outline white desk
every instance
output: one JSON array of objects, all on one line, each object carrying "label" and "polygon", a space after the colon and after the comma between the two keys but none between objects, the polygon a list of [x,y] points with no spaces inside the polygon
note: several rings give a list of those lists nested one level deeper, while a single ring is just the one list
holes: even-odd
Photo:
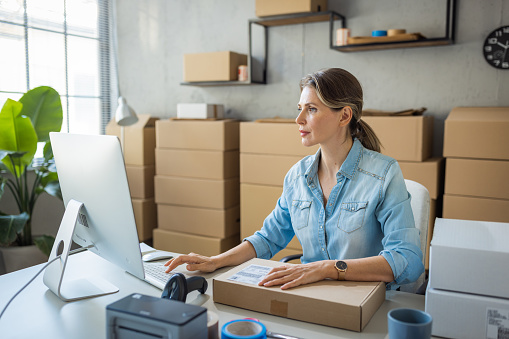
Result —
[{"label": "white desk", "polygon": [[[89,252],[83,252],[72,256],[67,274],[74,277],[81,277],[87,269],[93,269],[96,273],[121,289],[118,293],[100,297],[65,303],[47,289],[43,282],[42,273],[20,294],[16,297],[0,320],[0,337],[4,339],[19,338],[94,338],[106,338],[106,306],[132,293],[139,293],[154,296],[160,296],[162,291],[132,276],[116,266]],[[219,330],[227,321],[248,317],[258,318],[271,331],[308,339],[349,338],[387,338],[387,313],[391,308],[408,307],[424,310],[424,296],[394,291],[387,292],[386,300],[370,321],[364,330],[360,333],[283,318],[214,303],[212,299],[212,277],[228,269],[224,268],[210,274],[201,274],[208,280],[209,286],[206,295],[201,295],[197,292],[192,292],[187,299],[188,303],[203,306],[219,314]],[[0,276],[0,312],[8,301],[43,265],[39,265],[26,269]],[[176,270],[189,274],[197,274],[188,272],[182,267]]]}]

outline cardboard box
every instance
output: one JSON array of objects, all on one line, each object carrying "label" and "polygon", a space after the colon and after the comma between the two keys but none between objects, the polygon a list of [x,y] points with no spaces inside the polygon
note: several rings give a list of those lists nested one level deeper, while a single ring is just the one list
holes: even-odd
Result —
[{"label": "cardboard box", "polygon": [[444,194],[443,211],[443,218],[451,219],[475,220],[479,221],[502,222],[509,222],[509,200],[487,198],[481,197],[462,196],[458,195]]},{"label": "cardboard box", "polygon": [[299,129],[297,123],[271,122],[242,122],[240,125],[240,153],[254,153],[263,154],[303,156],[315,154],[319,147],[318,145],[310,147],[306,147],[302,145]]},{"label": "cardboard box", "polygon": [[154,197],[154,184],[155,168],[153,165],[147,166],[135,166],[127,165],[125,166],[129,187],[130,193],[132,198],[137,198],[141,199],[146,198],[150,198]]},{"label": "cardboard box", "polygon": [[189,82],[218,81],[230,81],[238,79],[238,66],[243,65],[247,65],[247,55],[237,53],[230,51],[221,51],[219,52],[215,52],[188,54],[184,54],[183,62],[184,64],[184,81]]},{"label": "cardboard box", "polygon": [[457,107],[452,109],[449,115],[445,121],[444,136],[444,157],[460,157],[490,159],[502,159],[509,160],[509,148],[505,146],[509,145],[509,107]]},{"label": "cardboard box", "polygon": [[177,117],[181,119],[207,119],[211,118],[216,119],[220,119],[224,118],[224,105],[220,104],[193,103],[178,103],[177,106]]},{"label": "cardboard box", "polygon": [[188,233],[217,238],[225,238],[234,235],[238,235],[240,231],[240,206],[237,206],[223,210],[224,209],[209,209],[171,205],[157,204],[158,216],[158,229]]},{"label": "cardboard box", "polygon": [[382,153],[387,155],[397,160],[406,161],[423,161],[429,158],[432,152],[433,128],[433,116],[401,116],[397,117],[389,116],[366,116],[361,118],[372,127],[382,144]]},{"label": "cardboard box", "polygon": [[202,121],[196,120],[192,121],[188,120],[165,120],[156,122],[157,148],[170,148],[200,150],[208,150],[223,151],[239,149],[239,121],[228,119],[226,120],[210,120]]},{"label": "cardboard box", "polygon": [[279,286],[266,287],[230,280],[233,275],[251,265],[257,265],[269,267],[276,267],[285,264],[278,262],[255,258],[224,273],[213,279],[213,301],[219,303],[292,319],[356,331],[361,331],[366,325],[385,299],[385,282],[360,282],[329,280],[325,280],[286,290],[281,290]]},{"label": "cardboard box", "polygon": [[152,233],[153,229],[157,226],[157,212],[155,203],[154,198],[144,199],[138,199],[132,198],[132,205],[136,224],[138,233],[138,237],[140,241],[144,241],[148,240],[152,238]]},{"label": "cardboard box", "polygon": [[158,249],[163,250],[180,253],[187,253],[194,252],[202,255],[209,256],[217,255],[226,251],[234,247],[240,243],[238,234],[225,238],[215,238],[196,235],[159,229],[158,228],[153,230],[154,240],[154,247]]},{"label": "cardboard box", "polygon": [[509,290],[507,282],[509,281],[509,270],[505,269],[509,260],[509,248],[506,243],[509,238],[509,224],[488,222],[447,219],[437,218],[435,224],[433,238],[431,242],[429,282],[428,286],[432,288],[467,293],[479,294],[496,297],[509,298]]},{"label": "cardboard box", "polygon": [[427,237],[427,241],[425,259],[425,270],[429,270],[430,245],[432,239],[437,208],[437,200],[431,199],[430,200],[430,213],[428,229]]},{"label": "cardboard box", "polygon": [[239,178],[239,154],[238,150],[224,151],[213,151],[191,150],[156,148],[156,175],[177,176],[210,179],[218,179]]},{"label": "cardboard box", "polygon": [[[258,230],[262,228],[265,218],[272,212],[276,205],[279,198],[283,191],[283,187],[267,186],[261,185],[241,184],[241,228],[240,235],[242,239],[254,234]],[[302,246],[295,236],[285,248],[298,250],[302,252]]]},{"label": "cardboard box", "polygon": [[289,14],[296,13],[316,12],[327,11],[327,0],[256,0],[255,7],[255,12],[257,17],[263,17],[268,16]]},{"label": "cardboard box", "polygon": [[426,303],[425,310],[433,317],[432,335],[441,337],[454,338],[474,339],[485,338],[502,338],[498,334],[499,328],[502,334],[507,334],[509,327],[508,319],[509,317],[509,300],[478,295],[460,293],[428,288],[426,294]]},{"label": "cardboard box", "polygon": [[505,199],[509,199],[509,181],[508,177],[509,171],[509,161],[447,158],[446,163],[445,190],[445,194],[450,194],[483,197]]},{"label": "cardboard box", "polygon": [[421,162],[398,161],[400,167],[402,171],[404,178],[418,182],[427,188],[431,199],[437,199],[443,192],[444,166],[445,163],[444,158],[431,158]]},{"label": "cardboard box", "polygon": [[155,200],[157,204],[168,204],[184,206],[223,209],[229,208],[238,205],[240,201],[239,183],[239,179],[235,178],[222,180],[200,179],[176,177],[155,175]]},{"label": "cardboard box", "polygon": [[121,127],[117,125],[114,119],[109,122],[106,127],[106,134],[110,135],[114,135],[118,137],[121,143],[123,142],[124,154],[124,161],[126,165],[144,166],[149,165],[155,165],[155,159],[154,151],[155,147],[155,124],[158,118],[154,118],[149,115],[144,115],[140,114],[138,117],[138,122],[130,126],[124,127],[124,139],[122,142],[121,133]]},{"label": "cardboard box", "polygon": [[292,166],[303,158],[300,156],[290,156],[276,155],[258,154],[242,153],[240,156],[240,182],[243,183],[267,185],[279,186],[283,185],[285,176]]}]

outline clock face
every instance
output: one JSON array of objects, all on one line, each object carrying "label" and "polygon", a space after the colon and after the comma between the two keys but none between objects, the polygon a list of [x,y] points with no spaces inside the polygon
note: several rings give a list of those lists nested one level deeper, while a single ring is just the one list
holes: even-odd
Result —
[{"label": "clock face", "polygon": [[486,39],[484,43],[483,50],[484,56],[487,62],[492,66],[498,69],[509,70],[509,26],[504,26],[498,28],[489,34]]}]

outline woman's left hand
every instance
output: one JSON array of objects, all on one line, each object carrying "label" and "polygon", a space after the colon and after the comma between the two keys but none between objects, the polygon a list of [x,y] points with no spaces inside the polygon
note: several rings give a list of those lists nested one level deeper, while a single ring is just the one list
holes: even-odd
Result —
[{"label": "woman's left hand", "polygon": [[315,262],[306,264],[291,264],[273,268],[258,285],[261,286],[275,286],[280,285],[283,290],[310,283],[323,280],[329,277],[327,273],[331,270],[324,261]]}]

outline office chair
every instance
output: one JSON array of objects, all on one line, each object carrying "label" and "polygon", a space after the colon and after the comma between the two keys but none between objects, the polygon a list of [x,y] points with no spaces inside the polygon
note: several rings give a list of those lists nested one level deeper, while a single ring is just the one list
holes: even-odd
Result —
[{"label": "office chair", "polygon": [[[426,256],[428,227],[429,223],[430,203],[430,198],[428,190],[423,185],[411,180],[404,179],[407,189],[411,196],[411,205],[416,228],[420,231],[420,244],[423,255],[423,266],[425,261]],[[415,282],[403,285],[400,287],[400,291],[415,293],[422,293],[422,287],[425,283],[425,272]],[[299,259],[303,254],[296,254],[282,258],[279,262],[288,262],[292,260]]]}]

